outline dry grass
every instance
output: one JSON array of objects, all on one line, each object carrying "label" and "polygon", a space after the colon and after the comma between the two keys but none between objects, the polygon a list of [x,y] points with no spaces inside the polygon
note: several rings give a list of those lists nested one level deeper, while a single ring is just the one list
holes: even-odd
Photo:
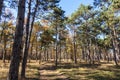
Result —
[{"label": "dry grass", "polygon": [[[58,67],[55,67],[53,62],[42,62],[40,65],[38,62],[32,61],[32,62],[27,64],[26,74],[27,80],[120,80],[120,67],[118,66],[119,67],[114,66],[113,62],[109,63],[102,62],[101,64],[96,64],[92,65],[84,63],[80,63],[76,65],[72,63],[67,63],[63,62],[63,63],[58,65]],[[7,75],[9,66],[9,63],[7,63],[4,65],[0,60],[1,65],[0,66],[0,80],[6,80]]]},{"label": "dry grass", "polygon": [[[41,79],[42,80],[120,80],[120,67],[118,67],[114,66],[113,62],[105,64],[107,63],[103,62],[100,64],[96,64],[92,65],[84,63],[82,63],[75,65],[71,63],[63,63],[59,65],[58,65],[57,69],[54,65],[49,65],[48,67],[47,63],[40,69]],[[59,74],[59,78],[58,76]]]},{"label": "dry grass", "polygon": [[[40,65],[39,63],[35,61],[31,61],[31,63],[28,63],[27,65],[26,74],[26,78],[27,76],[28,80],[32,80],[30,79],[35,80],[37,78],[39,78],[39,70],[38,69]],[[0,63],[1,64],[0,67],[0,80],[6,80],[7,79],[7,75],[9,70],[9,63],[6,62],[5,65],[1,60]],[[21,66],[20,69],[19,71],[21,71]]]}]

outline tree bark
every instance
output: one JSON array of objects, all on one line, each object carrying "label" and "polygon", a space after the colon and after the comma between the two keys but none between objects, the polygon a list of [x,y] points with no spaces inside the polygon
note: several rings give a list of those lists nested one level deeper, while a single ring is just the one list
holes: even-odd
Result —
[{"label": "tree bark", "polygon": [[29,27],[30,19],[31,5],[31,1],[33,0],[29,0],[29,4],[27,5],[29,5],[29,9],[27,21],[26,28],[26,38],[25,49],[24,56],[23,60],[22,65],[21,77],[25,77],[25,72],[27,61],[28,54],[30,42],[31,36],[32,31],[35,17],[38,5],[38,0],[36,0],[36,2],[35,9],[33,14],[31,26],[30,33],[29,32]]},{"label": "tree bark", "polygon": [[42,49],[39,54],[39,65],[41,62],[41,57]]},{"label": "tree bark", "polygon": [[74,30],[74,41],[73,45],[74,49],[74,63],[77,64],[77,56],[76,52],[77,48],[76,50],[76,45],[75,32],[75,27]]},{"label": "tree bark", "polygon": [[6,41],[7,43],[5,32],[4,35],[4,42],[3,55],[3,63],[5,63],[6,53]]},{"label": "tree bark", "polygon": [[113,28],[113,34],[111,34],[112,36],[112,43],[113,47],[114,59],[116,65],[118,65],[117,56],[117,55],[119,52],[118,53],[118,48],[117,41],[115,35],[116,37],[115,32],[115,30]]},{"label": "tree bark", "polygon": [[59,61],[61,64],[62,55],[61,46],[62,48],[61,44],[62,45],[60,40],[60,56],[59,54],[60,58]]},{"label": "tree bark", "polygon": [[19,68],[20,63],[20,59],[22,52],[22,45],[23,47],[22,43],[23,31],[24,22],[25,12],[25,4],[26,0],[19,0],[18,9],[17,19],[16,28],[14,40],[12,51],[12,55],[11,60],[9,71],[8,80],[18,80]]},{"label": "tree bark", "polygon": [[28,12],[27,16],[26,29],[26,34],[25,45],[23,58],[22,65],[21,74],[21,78],[25,78],[25,71],[27,62],[27,58],[29,49],[29,44],[28,46],[29,42],[28,44],[29,33],[29,29],[30,25],[29,27],[30,22],[31,8],[31,0],[29,0],[28,5]]},{"label": "tree bark", "polygon": [[56,39],[55,46],[56,50],[55,59],[55,65],[57,68],[58,62],[58,56],[57,51],[58,53],[58,47],[57,49],[58,45],[57,39],[58,37],[58,30],[56,26]]},{"label": "tree bark", "polygon": [[31,42],[32,43],[30,49],[29,61],[29,64],[31,62],[31,58],[33,50],[33,43]]},{"label": "tree bark", "polygon": [[[37,11],[38,5],[38,0],[36,0],[36,3],[34,11],[32,18],[31,26],[29,34],[29,38],[28,41],[29,39],[28,43],[28,47],[29,47],[31,38],[33,28],[35,17]],[[31,51],[32,53],[32,48]],[[33,47],[33,44],[32,45]],[[29,51],[29,48],[28,49]],[[30,63],[30,60],[29,61]]]}]

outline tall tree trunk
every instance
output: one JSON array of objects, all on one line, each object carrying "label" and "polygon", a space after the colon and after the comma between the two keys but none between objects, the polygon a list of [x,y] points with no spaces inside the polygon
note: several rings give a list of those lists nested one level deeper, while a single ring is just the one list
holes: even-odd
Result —
[{"label": "tall tree trunk", "polygon": [[46,47],[45,45],[44,54],[44,61],[46,61],[46,56],[47,58],[46,53]]},{"label": "tall tree trunk", "polygon": [[25,71],[27,62],[27,58],[29,49],[29,44],[28,46],[29,42],[28,44],[29,33],[29,29],[30,25],[29,27],[30,22],[31,8],[31,0],[29,0],[28,3],[28,12],[27,17],[26,28],[26,32],[25,45],[23,58],[22,65],[21,74],[21,78],[25,78]]},{"label": "tall tree trunk", "polygon": [[116,65],[118,65],[117,54],[119,53],[118,48],[118,46],[117,41],[115,35],[116,37],[115,32],[115,30],[113,28],[113,34],[111,34],[112,36],[112,41],[113,47],[114,59]]},{"label": "tall tree trunk", "polygon": [[39,65],[41,62],[41,55],[42,51],[40,51],[39,56]]},{"label": "tall tree trunk", "polygon": [[82,59],[85,60],[85,51],[83,45],[82,48]]},{"label": "tall tree trunk", "polygon": [[77,64],[77,56],[76,52],[77,48],[76,50],[76,45],[75,32],[75,27],[74,30],[74,44],[73,42],[74,50],[74,63]]},{"label": "tall tree trunk", "polygon": [[17,19],[16,28],[14,40],[13,46],[12,53],[11,61],[9,71],[8,80],[18,80],[19,68],[20,62],[20,58],[22,54],[22,45],[23,47],[22,43],[23,31],[24,22],[25,12],[25,4],[26,0],[19,0],[18,10]]},{"label": "tall tree trunk", "polygon": [[4,45],[2,53],[2,58],[4,64],[5,62],[6,50],[6,37],[4,36],[6,36],[4,32],[7,26],[5,25],[6,23],[6,18],[5,18],[3,27],[1,33],[0,42],[1,44],[2,40],[3,40]]},{"label": "tall tree trunk", "polygon": [[5,18],[3,27],[1,32],[0,39],[0,43],[2,41],[4,34],[4,32],[7,26],[5,25],[6,23],[6,18]]},{"label": "tall tree trunk", "polygon": [[36,0],[36,2],[35,9],[33,14],[31,26],[30,33],[29,32],[29,28],[30,18],[31,4],[31,0],[29,0],[29,9],[27,21],[26,30],[26,43],[25,47],[27,47],[25,49],[23,61],[21,75],[21,77],[25,77],[25,71],[27,62],[27,58],[29,49],[30,42],[32,30],[33,29],[34,21],[37,10],[38,4],[38,0]]},{"label": "tall tree trunk", "polygon": [[38,60],[38,46],[37,35],[36,38],[36,63]]},{"label": "tall tree trunk", "polygon": [[5,63],[6,53],[6,41],[7,43],[6,37],[4,32],[4,43],[3,54],[3,63]]},{"label": "tall tree trunk", "polygon": [[117,51],[115,45],[116,45],[114,39],[113,41],[113,47],[114,59],[116,65],[118,65],[117,56]]},{"label": "tall tree trunk", "polygon": [[58,62],[58,52],[57,54],[58,50],[58,44],[57,40],[58,36],[58,30],[56,26],[56,39],[55,46],[56,50],[55,59],[55,65],[57,68]]},{"label": "tall tree trunk", "polygon": [[47,62],[49,59],[48,48],[47,49],[46,54],[47,58]]},{"label": "tall tree trunk", "polygon": [[101,51],[101,48],[99,47],[98,46],[99,51],[97,52],[99,53],[98,56],[98,61],[100,64],[100,60],[102,59]]},{"label": "tall tree trunk", "polygon": [[33,50],[33,43],[31,43],[31,45],[30,49],[31,47],[30,51],[29,60],[29,64],[31,62],[31,58]]},{"label": "tall tree trunk", "polygon": [[[35,7],[32,18],[31,26],[29,34],[29,38],[28,41],[29,39],[28,44],[28,49],[29,51],[29,47],[31,38],[33,28],[35,17],[37,11],[38,5],[39,4],[38,0],[36,0],[36,4]],[[32,45],[33,47],[33,44]]]},{"label": "tall tree trunk", "polygon": [[87,57],[88,60],[87,60],[89,63],[90,65],[92,60],[91,59],[91,49],[90,51],[91,44],[91,40],[88,39],[87,42],[87,48],[86,46],[87,50],[87,55],[88,59]]},{"label": "tall tree trunk", "polygon": [[59,57],[60,55],[60,60],[59,60],[61,64],[62,53],[61,48],[61,40],[60,42],[60,53]]},{"label": "tall tree trunk", "polygon": [[36,63],[38,60],[38,48],[36,44]]}]

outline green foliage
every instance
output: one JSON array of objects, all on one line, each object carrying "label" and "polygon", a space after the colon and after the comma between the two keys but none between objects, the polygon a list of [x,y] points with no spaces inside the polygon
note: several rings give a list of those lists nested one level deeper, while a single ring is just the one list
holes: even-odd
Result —
[{"label": "green foliage", "polygon": [[40,36],[41,45],[46,46],[55,41],[53,37],[53,33],[54,35],[53,30],[49,29],[48,29],[44,31]]}]

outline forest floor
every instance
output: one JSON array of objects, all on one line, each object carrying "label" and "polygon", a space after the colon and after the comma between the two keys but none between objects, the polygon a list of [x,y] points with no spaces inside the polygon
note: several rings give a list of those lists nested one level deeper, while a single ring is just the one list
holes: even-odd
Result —
[{"label": "forest floor", "polygon": [[[99,64],[87,64],[83,62],[80,63],[75,65],[76,64],[63,62],[60,64],[58,64],[58,67],[55,67],[53,62],[42,62],[40,65],[38,62],[32,61],[32,62],[27,64],[27,68],[26,75],[27,78],[24,80],[120,80],[120,68],[119,66],[115,66],[113,62],[108,63],[104,62],[102,62]],[[8,73],[9,63],[3,64],[1,60],[0,62],[0,80],[6,80],[7,75]]]}]

